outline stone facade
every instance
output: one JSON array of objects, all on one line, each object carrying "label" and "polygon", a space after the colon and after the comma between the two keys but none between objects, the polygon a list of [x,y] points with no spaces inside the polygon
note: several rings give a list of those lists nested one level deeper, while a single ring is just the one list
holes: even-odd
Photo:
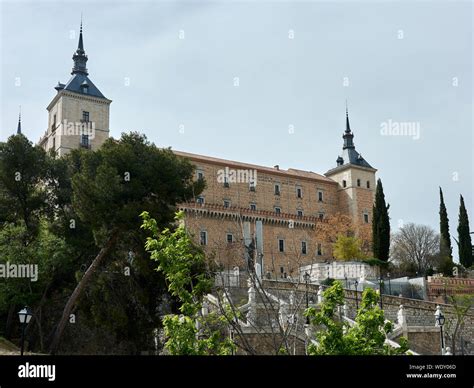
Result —
[{"label": "stone facade", "polygon": [[354,280],[360,281],[360,279],[377,279],[379,275],[378,267],[369,265],[369,264],[362,262],[333,261],[330,263],[313,263],[307,266],[300,267],[300,280],[304,282],[304,276],[306,273],[310,275],[310,282],[321,282],[328,278],[343,281],[341,282],[350,281],[352,285]]},{"label": "stone facade", "polygon": [[[255,233],[255,220],[263,221],[263,275],[269,278],[299,277],[299,267],[310,264],[333,261],[332,243],[328,241],[318,227],[326,222],[328,218],[342,214],[349,216],[358,230],[364,229],[365,236],[371,236],[371,220],[375,181],[375,169],[345,167],[343,171],[329,177],[311,172],[293,169],[283,170],[276,166],[272,168],[175,151],[176,155],[187,158],[196,166],[196,177],[205,179],[207,187],[201,195],[189,202],[179,205],[187,214],[187,226],[198,242],[202,244],[201,233],[205,234],[203,246],[206,251],[226,268],[237,266],[245,268],[243,253],[239,253],[238,245],[242,246],[242,222],[249,221],[252,226],[251,233]],[[343,187],[342,180],[346,173],[350,177],[348,187]],[[247,172],[247,179],[232,179],[232,172],[239,176],[244,176],[243,171]],[[227,174],[228,178],[221,178]]]},{"label": "stone facade", "polygon": [[[76,149],[82,146],[93,150],[97,150],[109,136],[109,112],[111,100],[60,90],[54,98],[47,108],[48,112],[48,128],[39,143],[46,151],[53,149],[59,156],[63,156],[73,149]],[[83,134],[88,135],[88,142],[84,144],[81,140]]]},{"label": "stone facade", "polygon": [[47,151],[53,150],[60,157],[75,149],[82,148],[94,150],[98,150],[109,136],[109,112],[111,101],[105,97],[89,78],[86,66],[88,59],[84,49],[82,27],[81,23],[78,46],[73,56],[74,64],[69,81],[65,84],[59,83],[55,88],[57,93],[48,106],[48,124],[46,132],[39,141],[39,145]]}]

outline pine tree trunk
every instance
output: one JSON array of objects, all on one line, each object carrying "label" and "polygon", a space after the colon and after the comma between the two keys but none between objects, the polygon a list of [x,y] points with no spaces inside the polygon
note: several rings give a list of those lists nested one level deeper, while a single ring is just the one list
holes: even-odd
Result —
[{"label": "pine tree trunk", "polygon": [[15,314],[15,311],[16,307],[13,303],[10,307],[7,318],[6,326],[5,331],[5,338],[7,339],[11,339],[11,334],[13,322],[13,318]]},{"label": "pine tree trunk", "polygon": [[65,307],[60,321],[54,334],[50,347],[50,354],[55,354],[57,351],[59,346],[60,340],[70,316],[72,310],[85,289],[85,288],[101,263],[114,245],[118,235],[118,230],[114,229],[111,234],[111,235],[103,247],[93,261],[71,295]]}]

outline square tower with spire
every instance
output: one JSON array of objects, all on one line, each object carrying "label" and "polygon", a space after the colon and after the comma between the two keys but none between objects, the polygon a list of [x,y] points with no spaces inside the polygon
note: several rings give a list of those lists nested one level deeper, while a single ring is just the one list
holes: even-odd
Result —
[{"label": "square tower with spire", "polygon": [[82,25],[81,21],[79,40],[77,49],[72,57],[74,64],[71,74],[72,76],[66,84],[59,83],[55,88],[57,93],[48,106],[48,128],[39,143],[46,151],[54,150],[58,156],[63,156],[73,149],[83,148],[95,150],[99,148],[109,136],[109,127],[110,105],[112,101],[105,97],[90,79],[86,66],[88,59],[84,49]]},{"label": "square tower with spire", "polygon": [[358,233],[362,233],[365,236],[371,236],[373,205],[375,196],[376,180],[376,169],[369,164],[355,148],[353,140],[354,134],[350,127],[347,106],[346,107],[346,128],[342,137],[344,141],[342,153],[336,161],[337,166],[325,173],[325,176],[332,179],[338,183],[338,206],[341,213],[346,214],[351,217]]}]

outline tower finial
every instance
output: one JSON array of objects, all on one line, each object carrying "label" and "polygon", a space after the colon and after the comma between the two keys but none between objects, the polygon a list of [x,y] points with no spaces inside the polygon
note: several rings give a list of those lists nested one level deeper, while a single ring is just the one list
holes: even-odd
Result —
[{"label": "tower finial", "polygon": [[345,132],[348,133],[352,132],[351,131],[349,121],[348,111],[347,98],[346,101],[346,128]]},{"label": "tower finial", "polygon": [[21,134],[21,104],[19,107],[19,116],[17,130],[17,135],[20,134]]},{"label": "tower finial", "polygon": [[82,12],[81,14],[80,31],[78,45],[77,49],[73,56],[74,66],[71,74],[75,74],[79,73],[83,74],[87,76],[88,72],[86,66],[87,61],[88,59],[84,49],[83,38],[83,33]]},{"label": "tower finial", "polygon": [[83,38],[82,34],[83,30],[82,21],[82,12],[81,14],[80,31],[78,47],[78,51],[81,50],[84,52],[83,42]]}]

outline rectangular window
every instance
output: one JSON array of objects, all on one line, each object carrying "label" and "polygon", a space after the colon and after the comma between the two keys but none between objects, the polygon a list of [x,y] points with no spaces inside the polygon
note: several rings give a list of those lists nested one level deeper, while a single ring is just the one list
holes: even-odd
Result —
[{"label": "rectangular window", "polygon": [[56,114],[54,114],[53,119],[52,127],[52,131],[55,131],[56,129],[56,116],[57,118]]},{"label": "rectangular window", "polygon": [[323,202],[323,193],[322,191],[318,191],[318,200],[319,202]]},{"label": "rectangular window", "polygon": [[280,268],[280,273],[283,274],[284,272],[284,268],[282,265]]},{"label": "rectangular window", "polygon": [[276,195],[280,195],[280,186],[279,184],[275,184],[274,189],[274,194]]},{"label": "rectangular window", "polygon": [[322,245],[323,244],[319,243],[317,245],[317,255],[320,256],[322,255]]},{"label": "rectangular window", "polygon": [[348,185],[347,184],[346,180],[343,180],[343,186],[344,188]]},{"label": "rectangular window", "polygon": [[204,205],[204,197],[200,196],[199,195],[196,199],[196,201],[197,203],[202,205],[203,203]]},{"label": "rectangular window", "polygon": [[318,212],[318,218],[321,222],[324,218],[324,213],[320,212],[319,214]]},{"label": "rectangular window", "polygon": [[365,223],[369,223],[369,216],[366,212],[364,215],[364,221]]},{"label": "rectangular window", "polygon": [[297,213],[298,217],[303,217],[303,211],[301,210],[297,210]]},{"label": "rectangular window", "polygon": [[56,146],[55,145],[56,141],[55,140],[55,136],[53,135],[52,139],[53,141],[52,148],[55,152],[56,150]]},{"label": "rectangular window", "polygon": [[302,241],[301,244],[301,253],[305,255],[307,254],[307,243],[304,241]]},{"label": "rectangular window", "polygon": [[368,182],[366,184],[368,189],[370,189],[370,181],[366,181]]},{"label": "rectangular window", "polygon": [[229,181],[227,176],[225,176],[224,179],[224,187],[229,188],[230,186]]},{"label": "rectangular window", "polygon": [[207,232],[205,231],[201,231],[200,234],[200,245],[207,245]]},{"label": "rectangular window", "polygon": [[249,191],[255,192],[256,190],[256,186],[254,181],[250,181],[249,184]]},{"label": "rectangular window", "polygon": [[229,200],[225,200],[223,201],[224,205],[225,208],[229,208],[231,203]]},{"label": "rectangular window", "polygon": [[204,173],[202,171],[198,171],[197,174],[197,179],[199,180],[203,180],[204,178]]},{"label": "rectangular window", "polygon": [[281,208],[279,207],[275,207],[275,213],[277,214],[281,214]]},{"label": "rectangular window", "polygon": [[255,211],[257,210],[257,207],[255,203],[251,203],[250,206],[250,210]]},{"label": "rectangular window", "polygon": [[357,186],[360,187],[361,185],[361,180],[359,179],[357,179]]},{"label": "rectangular window", "polygon": [[298,187],[296,190],[297,198],[302,198],[302,189]]},{"label": "rectangular window", "polygon": [[88,148],[90,147],[89,140],[89,136],[87,134],[83,134],[82,133],[81,138],[80,146],[84,148]]},{"label": "rectangular window", "polygon": [[279,245],[279,252],[284,252],[284,241],[283,239],[279,239],[278,241]]},{"label": "rectangular window", "polygon": [[233,235],[231,233],[227,233],[226,237],[227,243],[231,244],[231,243],[235,242],[233,240]]},{"label": "rectangular window", "polygon": [[82,114],[82,121],[85,122],[89,122],[89,112],[85,111],[83,111]]}]

